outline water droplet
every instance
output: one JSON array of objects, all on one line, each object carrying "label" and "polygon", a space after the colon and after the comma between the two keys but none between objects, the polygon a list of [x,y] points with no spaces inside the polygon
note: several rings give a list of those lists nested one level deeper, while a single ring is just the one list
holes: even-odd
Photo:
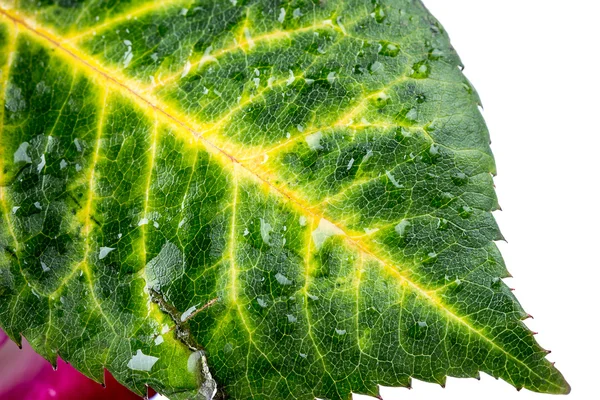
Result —
[{"label": "water droplet", "polygon": [[194,373],[197,372],[197,368],[199,363],[199,361],[201,361],[203,355],[202,351],[197,351],[193,353],[188,357],[187,366],[187,368],[190,373]]},{"label": "water droplet", "polygon": [[83,150],[83,147],[80,142],[79,139],[75,138],[73,141],[73,142],[75,145],[75,147],[80,154]]},{"label": "water droplet", "polygon": [[406,229],[411,226],[411,222],[407,220],[403,220],[395,226],[395,230],[398,235],[404,237],[406,233]]},{"label": "water droplet", "polygon": [[46,162],[45,156],[43,153],[41,156],[41,160],[39,164],[37,166],[37,170],[39,174],[45,166],[46,164]]},{"label": "water droplet", "polygon": [[384,65],[380,62],[378,61],[374,61],[369,67],[369,69],[372,74],[381,73],[382,73],[384,69]]},{"label": "water droplet", "polygon": [[101,247],[99,253],[99,259],[104,259],[108,254],[114,250],[115,250],[115,248],[107,247]]},{"label": "water droplet", "polygon": [[312,238],[316,248],[319,250],[327,239],[332,236],[337,235],[344,235],[344,232],[338,227],[329,221],[321,217],[318,227],[312,232]]},{"label": "water droplet", "polygon": [[386,13],[385,12],[380,4],[377,4],[374,10],[371,14],[371,15],[375,20],[375,21],[379,23],[383,23],[386,17]]},{"label": "water droplet", "polygon": [[292,84],[295,80],[296,79],[293,71],[291,70],[289,70],[289,77],[286,81],[286,85],[288,86]]},{"label": "water droplet", "polygon": [[329,72],[327,76],[327,81],[329,82],[332,86],[335,81],[336,77],[336,72]]},{"label": "water droplet", "polygon": [[404,117],[407,121],[412,122],[416,122],[418,118],[418,113],[417,109],[413,107],[407,111]]},{"label": "water droplet", "polygon": [[29,146],[29,142],[24,142],[20,144],[19,148],[15,151],[13,159],[15,164],[19,162],[31,163],[32,161],[27,152]]},{"label": "water droplet", "polygon": [[260,307],[265,308],[268,306],[268,303],[264,300],[262,298],[258,298],[256,299]]},{"label": "water droplet", "polygon": [[271,225],[262,218],[260,218],[260,231],[263,242],[269,245],[271,245],[270,238],[270,233],[271,233],[273,229]]},{"label": "water droplet", "polygon": [[192,65],[191,64],[189,60],[187,60],[183,68],[181,78],[183,78],[188,75],[188,74],[190,71]]},{"label": "water droplet", "polygon": [[181,314],[181,319],[180,317],[181,322],[183,322],[185,321],[196,311],[197,307],[195,305],[189,308]]},{"label": "water droplet", "polygon": [[384,92],[379,92],[374,98],[375,102],[375,106],[379,108],[383,108],[384,107],[391,102],[391,100],[389,96]]},{"label": "water droplet", "polygon": [[192,353],[188,358],[187,366],[188,372],[196,375],[200,373],[202,376],[202,384],[198,391],[200,398],[209,399],[213,399],[217,392],[217,384],[213,378],[209,368],[205,353],[201,350]]},{"label": "water droplet", "polygon": [[412,66],[411,77],[415,79],[424,79],[429,77],[430,73],[430,69],[428,61],[424,60],[416,63]]},{"label": "water droplet", "polygon": [[143,354],[143,353],[139,348],[134,356],[132,356],[127,365],[127,367],[133,370],[142,371],[150,371],[155,363],[159,360],[159,358],[148,355]]},{"label": "water droplet", "polygon": [[466,219],[472,216],[473,212],[473,210],[471,207],[464,205],[460,207],[459,215],[464,219]]},{"label": "water droplet", "polygon": [[435,196],[432,200],[431,205],[437,208],[443,208],[450,204],[453,201],[455,197],[451,193],[445,192],[439,195]]},{"label": "water droplet", "polygon": [[122,60],[124,68],[127,68],[130,63],[133,59],[132,44],[129,40],[124,40],[124,44],[128,47],[122,58]]},{"label": "water droplet", "polygon": [[[411,138],[413,135],[411,131],[405,127],[401,127],[398,131],[397,129],[397,134],[399,131],[400,135],[396,135],[396,139],[400,142],[401,142],[405,139]],[[411,158],[413,158],[412,155]]]},{"label": "water droplet", "polygon": [[434,48],[435,49],[430,50],[429,54],[429,58],[433,60],[436,60],[441,58],[444,54],[443,50],[438,49]]},{"label": "water droplet", "polygon": [[351,169],[353,165],[355,160],[353,159],[355,158],[351,158],[351,159],[348,164],[346,169],[349,170]]},{"label": "water droplet", "polygon": [[278,282],[279,284],[284,285],[291,285],[293,282],[282,274],[281,273],[277,273],[275,276],[275,278]]},{"label": "water droplet", "polygon": [[285,8],[280,8],[280,12],[279,13],[278,18],[277,18],[280,23],[283,23],[285,19],[286,13],[286,12]]},{"label": "water droplet", "polygon": [[379,42],[380,47],[379,50],[379,54],[383,55],[384,56],[395,57],[399,54],[400,50],[400,48],[395,44],[386,41],[383,41]]},{"label": "water droplet", "polygon": [[323,149],[323,146],[321,145],[322,133],[321,131],[318,131],[314,133],[306,136],[305,140],[310,149],[314,151]]},{"label": "water droplet", "polygon": [[370,148],[362,159],[362,163],[364,163],[370,159],[373,155],[374,154],[372,150]]},{"label": "water droplet", "polygon": [[22,93],[22,89],[18,87],[11,82],[9,82],[8,87],[5,94],[5,105],[6,109],[14,113],[16,113],[25,109],[27,105],[23,97]]},{"label": "water droplet", "polygon": [[468,178],[467,175],[461,172],[457,172],[451,178],[454,184],[458,186],[462,186],[466,184],[468,182]]},{"label": "water droplet", "polygon": [[439,146],[435,144],[432,144],[430,147],[429,152],[431,156],[437,156],[439,153]]},{"label": "water droplet", "polygon": [[404,185],[400,184],[391,173],[390,171],[386,171],[386,175],[392,184],[397,188],[404,188]]}]

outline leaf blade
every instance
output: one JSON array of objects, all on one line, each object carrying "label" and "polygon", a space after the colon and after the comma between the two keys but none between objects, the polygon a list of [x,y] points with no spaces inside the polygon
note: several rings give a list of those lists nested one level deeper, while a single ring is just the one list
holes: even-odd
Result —
[{"label": "leaf blade", "polygon": [[[485,175],[494,172],[485,126],[476,110],[478,99],[466,97],[461,105],[470,104],[471,117],[459,121],[468,133],[467,138],[461,137],[450,143],[468,144],[458,149],[442,147],[444,141],[456,134],[457,129],[446,129],[451,122],[446,121],[441,128],[430,130],[432,123],[414,126],[415,108],[405,109],[401,116],[403,123],[416,132],[417,142],[407,145],[402,143],[405,131],[394,132],[378,144],[378,153],[375,158],[379,167],[390,165],[386,159],[409,154],[411,149],[418,150],[419,160],[411,156],[407,168],[399,164],[393,171],[378,172],[364,168],[367,182],[351,182],[341,201],[321,203],[323,195],[339,193],[339,182],[344,180],[343,170],[350,171],[359,157],[366,158],[368,153],[364,144],[377,141],[380,134],[385,129],[377,125],[372,126],[365,118],[379,115],[369,103],[348,104],[351,116],[364,114],[363,128],[375,130],[357,140],[362,148],[353,148],[340,135],[348,127],[342,126],[331,135],[323,134],[310,144],[307,140],[304,148],[297,147],[286,153],[280,148],[274,151],[283,160],[244,160],[247,154],[256,151],[254,146],[248,153],[239,137],[226,135],[239,131],[235,113],[228,111],[227,103],[216,102],[226,114],[218,119],[233,124],[206,124],[177,110],[185,104],[174,105],[170,97],[156,99],[139,90],[140,83],[118,71],[112,66],[87,55],[77,48],[61,44],[52,32],[38,28],[3,10],[10,19],[62,52],[64,57],[93,76],[96,84],[108,82],[118,99],[111,112],[113,119],[109,125],[114,130],[106,135],[109,141],[129,130],[135,132],[125,140],[104,150],[103,156],[113,161],[113,167],[106,166],[105,186],[109,187],[111,178],[122,175],[127,162],[118,158],[125,153],[139,166],[137,170],[127,172],[134,178],[128,190],[119,192],[117,198],[129,199],[132,188],[136,199],[127,209],[142,209],[141,215],[120,217],[136,227],[136,239],[129,244],[131,250],[124,253],[142,257],[133,268],[138,274],[136,282],[149,281],[147,274],[151,260],[158,259],[154,265],[165,264],[164,260],[181,259],[187,274],[199,274],[193,278],[213,283],[215,287],[204,286],[200,291],[188,289],[189,284],[177,278],[169,278],[160,288],[166,295],[157,294],[154,299],[162,309],[162,318],[168,315],[175,321],[183,335],[176,335],[185,345],[176,350],[182,353],[200,345],[205,346],[217,378],[226,381],[225,388],[234,396],[245,397],[257,387],[264,392],[286,397],[291,393],[299,393],[309,398],[319,395],[335,398],[343,398],[353,391],[377,394],[376,382],[408,386],[410,376],[443,384],[445,375],[473,376],[480,368],[508,380],[517,386],[525,385],[534,390],[557,392],[569,390],[563,378],[544,358],[545,352],[528,336],[528,332],[518,319],[525,314],[500,282],[501,293],[490,298],[499,301],[504,318],[510,316],[510,332],[502,338],[502,331],[493,333],[503,345],[496,343],[479,330],[486,324],[476,320],[465,322],[460,312],[470,313],[469,307],[455,311],[444,303],[430,288],[440,289],[445,300],[450,299],[460,305],[463,300],[460,296],[464,289],[458,289],[429,271],[443,251],[431,251],[431,242],[426,239],[432,235],[431,219],[441,226],[457,226],[457,232],[467,235],[465,242],[485,247],[480,253],[491,254],[492,267],[485,266],[497,274],[494,278],[501,278],[505,270],[492,241],[500,238],[498,230],[489,214],[497,205],[490,178]],[[410,314],[412,318],[422,318],[412,322],[398,321],[399,338],[392,340],[383,325],[371,327],[372,321],[360,321],[360,289],[362,272],[357,260],[364,258],[368,258],[369,272],[378,271],[367,282],[378,282],[385,288],[390,285],[396,287],[377,303],[366,308],[367,300],[363,299],[365,315],[383,305],[396,312],[387,310],[392,316],[387,319],[397,320],[401,310],[392,307],[399,297],[412,305]],[[432,362],[416,355],[425,348],[431,355],[440,356],[434,350],[436,343],[435,335],[441,336],[440,325],[456,336],[455,345],[464,351],[469,345],[460,346],[460,339],[466,335],[468,345],[474,340],[482,351],[487,351],[494,360],[488,362],[469,360],[473,365],[467,371],[451,366],[459,360],[464,364],[460,354],[453,354],[454,360],[446,352],[447,360]],[[452,167],[470,173],[458,172],[451,178],[456,186],[463,186],[462,181],[476,182],[468,189],[477,189],[474,195],[466,191],[458,196],[448,197],[449,192],[440,191],[434,196],[428,196],[432,186],[395,175],[400,173],[433,179],[437,184],[446,183],[442,178],[428,176],[439,170],[434,166],[440,157],[447,164],[446,152],[465,156]],[[181,222],[185,222],[184,212],[204,207],[211,213],[218,215],[216,221],[201,213],[189,219],[202,222],[195,226],[202,232],[199,240],[190,233],[183,235],[189,242],[188,246],[204,250],[194,256],[176,255],[187,247],[181,242],[182,249],[172,251]],[[351,334],[355,334],[357,343],[374,345],[369,337],[361,337],[360,332],[370,332],[378,329],[381,337],[385,337],[389,346],[402,348],[400,337],[410,338],[408,345],[413,348],[402,355],[364,352],[358,345],[358,351],[345,340]],[[313,79],[313,83],[304,80],[304,86],[298,87],[295,99],[311,93],[308,87],[318,81],[320,86],[328,84],[326,94],[315,103],[315,112],[322,112],[326,116],[331,98],[335,99],[336,76],[330,72],[318,79]],[[204,172],[198,177],[179,176],[177,185],[172,180],[171,186],[160,181],[169,176],[169,164],[179,158],[179,152],[185,154],[194,151],[193,162],[190,167],[189,155],[178,161],[184,170],[198,171],[198,160]],[[501,346],[515,342],[515,338],[528,343],[518,350],[527,350],[536,360],[537,373]],[[318,317],[328,311],[317,301],[329,297],[328,307],[336,306],[334,315],[345,321],[357,318],[355,333],[345,326],[330,325],[332,321],[324,321]],[[301,339],[311,337],[313,355],[326,377],[315,382],[305,382],[306,373],[315,375],[313,364],[300,361],[311,354],[306,352]],[[94,208],[105,210],[106,219],[99,222],[99,230],[115,236],[116,232],[108,221],[116,215],[106,210],[119,208],[121,203],[97,203]],[[149,214],[157,214],[162,211],[179,222],[177,227],[159,224],[172,232],[155,234],[150,224],[158,223],[157,217],[149,218]],[[245,39],[245,46],[236,46],[235,50],[244,53],[244,57],[249,57],[250,47],[260,47],[260,40],[248,38],[248,13],[246,11],[240,37]],[[156,382],[167,390],[175,390],[176,385],[168,386],[164,382],[178,380],[188,386],[185,390],[194,390],[188,379],[175,372],[168,373]],[[398,228],[406,219],[388,226],[373,227],[371,223],[380,223],[383,215],[395,215],[396,221],[399,215],[409,216],[412,224]],[[114,366],[118,378],[136,381],[135,375],[125,369],[117,354],[112,354],[113,362],[120,361],[119,365]],[[289,186],[289,176],[296,178],[305,174],[311,163],[320,163],[322,170],[312,171],[309,179],[300,180],[301,185]],[[357,159],[340,157],[341,152],[331,151],[329,142],[344,144],[357,155]],[[379,193],[379,200],[385,200],[384,205],[372,211],[368,201],[360,203],[370,193]],[[304,306],[291,305],[282,300],[292,288],[303,294],[296,300]],[[298,172],[291,169],[287,171],[284,161],[296,155],[304,167]],[[247,227],[243,231],[232,222],[240,212],[247,221],[253,221],[254,228]],[[369,222],[368,230],[381,229],[373,234],[376,238],[356,236],[365,222]],[[476,292],[478,282],[461,283],[471,295],[490,296],[484,292]],[[277,354],[265,353],[261,348],[266,344],[273,348],[289,348],[289,353]],[[329,364],[343,354],[348,354],[348,362],[334,370]],[[466,262],[465,255],[456,251],[445,264],[452,266],[459,261]],[[216,182],[208,187],[218,188],[219,196],[208,201],[202,199],[216,196],[202,187],[205,182]],[[391,376],[385,371],[386,362],[389,367],[402,366],[407,371]],[[287,376],[281,374],[293,359],[301,360],[294,364],[298,370]],[[287,115],[298,100],[293,100],[281,111],[275,108],[274,115]],[[507,358],[513,359],[512,371],[504,370],[496,364]],[[222,299],[216,304],[195,315],[193,308],[199,308],[216,298]],[[165,210],[164,204],[175,201],[175,196],[181,205],[178,211]],[[414,85],[406,85],[400,93],[414,96],[418,87]],[[255,280],[261,269],[269,285],[268,290]],[[242,207],[236,207],[240,180],[244,188]],[[200,147],[185,145],[190,135],[199,137]],[[407,243],[398,230],[411,234],[418,245]],[[198,257],[211,260],[210,265],[190,266]],[[408,197],[403,195],[405,183],[413,193],[421,191],[420,196]],[[299,75],[291,71],[287,79],[280,78],[282,84],[292,80],[291,87]],[[144,293],[137,282],[137,306],[141,306]],[[221,238],[213,242],[213,232],[224,232],[228,222],[231,227],[228,234],[216,235]],[[163,156],[167,161],[160,172],[152,170]],[[417,204],[416,210],[422,212],[413,214],[414,209],[403,209],[402,202]],[[219,210],[219,202],[226,203],[227,195],[235,200],[223,210]],[[189,195],[196,201],[197,207],[184,207]],[[348,119],[344,113],[331,113],[344,124]],[[247,132],[259,132],[262,125],[253,123]],[[301,263],[297,255],[308,249],[309,255]],[[275,99],[269,98],[263,110],[271,110]],[[461,98],[453,91],[453,96],[441,103],[446,104]],[[247,261],[250,256],[259,259],[260,268]],[[119,274],[128,269],[126,261],[118,265]],[[88,208],[84,226],[90,226],[91,213]],[[179,186],[187,185],[182,195],[174,196],[169,192],[179,193]],[[299,333],[287,325],[298,323],[302,326]],[[231,329],[230,335],[221,333],[223,323]],[[340,295],[336,291],[358,293],[355,297]],[[314,156],[314,151],[324,149],[330,154]],[[89,281],[92,286],[100,282],[99,278],[90,276]],[[267,131],[277,132],[278,128],[267,122]],[[208,333],[199,320],[215,328]],[[309,220],[310,229],[301,224],[301,217]],[[373,295],[378,289],[364,292],[365,299]],[[477,222],[466,222],[461,226],[461,219],[469,220],[474,215]],[[99,360],[92,363],[97,366],[108,365],[106,361]],[[246,367],[231,362],[246,359]],[[50,352],[37,346],[37,350],[49,357]],[[381,151],[391,144],[397,147],[392,151]],[[469,229],[481,231],[470,236],[465,234]],[[406,359],[412,359],[413,370],[408,369]],[[455,208],[455,204],[463,200],[460,196],[471,197]],[[341,177],[328,182],[327,174]],[[170,291],[184,293],[186,296],[169,295]],[[349,315],[345,310],[357,309],[356,315]],[[291,235],[285,233],[288,226],[297,234]],[[422,337],[429,337],[430,344],[421,343]],[[111,250],[113,256],[124,251],[117,246],[116,252]],[[447,211],[436,211],[433,217],[428,215],[434,208]],[[110,302],[108,293],[104,293],[103,302]],[[104,249],[112,249],[113,243],[105,243]],[[146,153],[159,154],[159,158],[148,157]],[[417,251],[428,250],[425,258]],[[195,318],[181,318],[189,312]],[[88,371],[90,375],[100,377],[98,372]],[[378,362],[362,361],[364,356]],[[127,352],[135,356],[136,349],[132,348]],[[345,257],[351,261],[345,265],[341,260]],[[455,73],[457,83],[463,75]],[[372,95],[382,91],[379,85]],[[449,165],[444,165],[439,171],[446,171]],[[169,255],[161,258],[164,248]],[[147,314],[161,314],[157,309]],[[251,98],[245,105],[254,106]],[[311,187],[312,178],[319,184]],[[332,361],[326,358],[328,354],[334,355]],[[122,319],[121,310],[114,314]],[[315,330],[319,335],[315,336],[308,330]],[[292,338],[281,337],[281,331]],[[286,245],[293,246],[291,250],[282,248]],[[305,320],[298,317],[303,313],[307,316]],[[437,345],[448,344],[438,339]],[[133,125],[124,122],[133,118]],[[490,279],[488,274],[477,278]],[[444,238],[443,234],[437,233],[435,237]],[[223,260],[223,254],[228,254],[228,260]],[[343,32],[339,25],[334,31]],[[134,146],[128,145],[127,140],[133,141]],[[160,115],[160,122],[156,122],[156,115]],[[163,197],[158,193],[162,185]],[[316,124],[313,135],[319,131]],[[249,360],[256,361],[256,365],[251,365]],[[288,37],[276,33],[275,37]],[[139,109],[139,105],[152,111]],[[143,245],[144,251],[135,247]],[[37,325],[42,326],[46,323],[40,321]],[[392,214],[385,214],[386,210],[391,210]],[[448,220],[440,216],[452,216]],[[239,261],[239,253],[245,256]],[[105,267],[97,266],[99,272]],[[100,150],[100,141],[95,141]],[[294,309],[296,313],[285,313]],[[273,322],[265,325],[264,320]],[[247,349],[240,353],[238,348]],[[227,243],[223,237],[230,237]],[[107,261],[112,257],[108,252]],[[103,291],[110,290],[104,285]],[[169,239],[175,229],[176,234]],[[40,334],[32,333],[32,338]],[[137,147],[146,150],[136,151]],[[478,154],[475,160],[472,153]],[[480,153],[489,159],[481,158]],[[312,32],[314,26],[306,31]],[[352,374],[356,369],[361,372]],[[371,95],[362,95],[368,99]],[[406,103],[400,98],[400,104]],[[216,254],[210,254],[215,248]],[[447,318],[440,318],[440,313]],[[97,288],[91,287],[93,293]]]}]

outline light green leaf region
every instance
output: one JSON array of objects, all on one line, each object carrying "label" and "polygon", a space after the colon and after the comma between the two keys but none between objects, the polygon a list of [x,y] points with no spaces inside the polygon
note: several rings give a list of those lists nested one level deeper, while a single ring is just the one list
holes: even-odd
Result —
[{"label": "light green leaf region", "polygon": [[172,398],[287,399],[349,399],[352,392],[378,396],[378,385],[409,386],[412,378],[444,385],[446,377],[477,377],[481,371],[534,391],[567,394],[569,387],[522,321],[527,315],[502,280],[509,275],[494,242],[502,238],[491,214],[498,206],[493,187],[494,163],[476,92],[460,71],[460,62],[444,30],[418,0],[361,1],[257,0],[121,0],[2,0],[0,12],[1,127],[0,134],[0,325],[17,342],[23,335],[39,353],[54,363],[59,355],[87,375],[101,382],[104,368],[137,393],[143,393],[148,385]]}]

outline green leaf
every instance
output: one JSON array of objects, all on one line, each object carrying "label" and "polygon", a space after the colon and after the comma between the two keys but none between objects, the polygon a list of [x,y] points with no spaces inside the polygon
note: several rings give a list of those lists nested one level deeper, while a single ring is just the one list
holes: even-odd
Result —
[{"label": "green leaf", "polygon": [[522,321],[528,317],[502,279],[509,276],[494,241],[502,239],[491,212],[499,208],[491,179],[496,170],[477,94],[460,71],[461,63],[441,26],[417,0],[363,1],[256,0],[80,1],[3,0],[0,12],[0,50],[2,121],[0,136],[0,324],[16,342],[23,335],[39,353],[54,363],[58,355],[95,380],[102,381],[104,367],[131,389],[143,394],[147,384],[174,399],[195,397],[245,399],[348,399],[353,392],[378,396],[378,385],[409,386],[412,378],[444,384],[446,377],[476,377],[482,371],[518,387],[546,393],[569,393],[569,387]]}]

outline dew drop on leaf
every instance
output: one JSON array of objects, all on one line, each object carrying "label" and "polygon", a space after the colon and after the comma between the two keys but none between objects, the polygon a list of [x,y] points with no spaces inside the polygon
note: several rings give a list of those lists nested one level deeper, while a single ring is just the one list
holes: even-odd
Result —
[{"label": "dew drop on leaf", "polygon": [[160,358],[148,355],[147,355],[142,352],[139,348],[129,361],[127,367],[132,370],[139,371],[150,371],[154,365]]}]

